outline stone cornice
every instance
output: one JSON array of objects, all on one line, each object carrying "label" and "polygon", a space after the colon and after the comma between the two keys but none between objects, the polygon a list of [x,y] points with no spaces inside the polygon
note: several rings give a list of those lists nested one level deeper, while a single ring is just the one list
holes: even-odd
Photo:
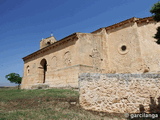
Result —
[{"label": "stone cornice", "polygon": [[141,18],[135,22],[137,22],[137,24],[146,23],[153,22],[154,21],[153,17],[148,17],[144,18]]},{"label": "stone cornice", "polygon": [[52,44],[37,51],[23,58],[22,57],[23,61],[27,61],[26,60],[38,55],[47,51],[53,48],[66,43],[67,42],[71,41],[76,40],[78,39],[77,34],[78,33],[74,33],[70,35]]},{"label": "stone cornice", "polygon": [[107,27],[104,27],[92,32],[92,33],[96,33],[102,30],[103,28],[107,30],[105,31],[109,30],[114,29],[118,27],[120,27],[128,23],[130,23],[134,22],[140,18],[136,18],[134,17],[129,19],[128,19],[124,21],[117,23]]},{"label": "stone cornice", "polygon": [[136,18],[134,17],[129,19],[128,19],[124,21],[118,23],[107,27],[105,27],[106,31],[120,27],[121,27],[129,23],[135,23],[136,22],[138,24],[146,23],[153,22],[154,21],[153,17],[140,18]]},{"label": "stone cornice", "polygon": [[139,19],[140,18],[136,18],[135,17],[131,18],[121,22],[115,24],[104,28],[107,30],[105,31],[109,30],[114,29],[118,27],[124,26],[125,24],[132,23]]},{"label": "stone cornice", "polygon": [[90,33],[96,33],[102,30],[103,28],[107,30],[105,31],[111,30],[116,28],[121,27],[129,23],[135,23],[136,22],[138,24],[146,23],[153,22],[154,21],[153,17],[140,18],[136,18],[135,17],[128,19],[118,23],[114,24],[110,26],[101,28]]}]

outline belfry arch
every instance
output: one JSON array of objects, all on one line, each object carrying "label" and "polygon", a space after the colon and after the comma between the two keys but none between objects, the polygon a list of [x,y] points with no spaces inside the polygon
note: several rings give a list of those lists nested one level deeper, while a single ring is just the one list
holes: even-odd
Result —
[{"label": "belfry arch", "polygon": [[47,66],[47,62],[46,59],[42,59],[40,63],[41,68],[40,66],[41,70],[40,71],[42,83],[45,83],[46,79]]}]

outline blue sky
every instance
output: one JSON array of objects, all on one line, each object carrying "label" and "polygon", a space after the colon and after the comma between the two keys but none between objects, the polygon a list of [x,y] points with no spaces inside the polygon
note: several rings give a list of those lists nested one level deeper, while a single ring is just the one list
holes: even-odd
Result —
[{"label": "blue sky", "polygon": [[9,86],[15,84],[10,84],[10,82],[5,79],[5,75],[13,72],[18,73],[22,76],[23,74],[23,62],[22,58],[38,50],[39,50],[39,43],[42,38],[49,37],[52,32],[57,40],[59,40],[73,33],[77,32],[81,32],[88,33],[100,28],[105,27],[133,17],[141,18],[151,16],[149,11],[153,5],[153,4],[158,2],[158,0],[0,0],[0,61],[0,86]]}]

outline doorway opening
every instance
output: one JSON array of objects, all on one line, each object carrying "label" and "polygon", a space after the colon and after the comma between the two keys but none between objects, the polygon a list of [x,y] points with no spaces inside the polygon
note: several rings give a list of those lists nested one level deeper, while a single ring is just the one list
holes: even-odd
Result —
[{"label": "doorway opening", "polygon": [[43,83],[45,83],[46,79],[47,66],[47,62],[46,59],[42,59],[40,63],[40,66],[41,64],[43,71],[42,69],[43,73]]}]

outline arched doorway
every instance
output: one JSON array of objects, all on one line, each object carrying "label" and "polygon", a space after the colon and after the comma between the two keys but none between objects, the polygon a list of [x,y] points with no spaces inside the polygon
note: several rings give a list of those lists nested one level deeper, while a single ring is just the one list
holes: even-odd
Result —
[{"label": "arched doorway", "polygon": [[46,77],[47,67],[47,63],[46,59],[42,59],[40,63],[41,66],[43,70],[42,69],[43,74],[42,72],[43,76],[42,75],[43,78],[43,83],[45,83]]}]

